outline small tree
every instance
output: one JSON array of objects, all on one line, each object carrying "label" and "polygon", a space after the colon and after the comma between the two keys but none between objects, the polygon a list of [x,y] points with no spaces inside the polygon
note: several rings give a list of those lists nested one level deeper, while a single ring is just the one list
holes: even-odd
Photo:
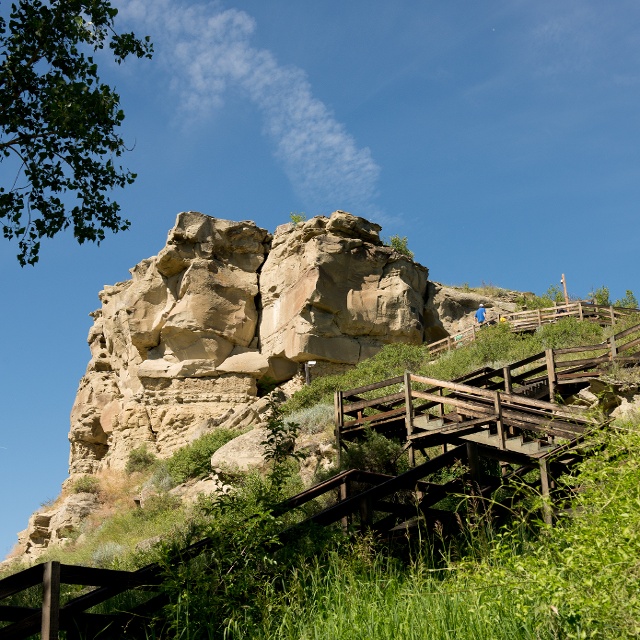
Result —
[{"label": "small tree", "polygon": [[119,204],[110,200],[112,189],[132,183],[136,175],[118,166],[117,160],[127,148],[118,131],[124,117],[118,94],[109,86],[100,81],[98,66],[92,54],[108,46],[118,65],[129,56],[150,57],[152,49],[148,38],[139,39],[132,33],[116,34],[114,23],[118,11],[109,0],[68,1],[14,0],[8,22],[0,16],[0,162],[7,163],[0,188],[0,227],[5,238],[18,240],[18,260],[22,266],[38,262],[41,237],[51,237],[71,226],[78,243],[103,241],[106,229],[115,232],[129,228],[129,222],[119,216]]},{"label": "small tree", "polygon": [[637,309],[639,305],[638,306],[638,301],[631,290],[626,290],[626,295],[622,298],[615,301],[614,306],[621,307]]},{"label": "small tree", "polygon": [[291,222],[295,225],[301,222],[303,222],[307,220],[306,214],[303,212],[291,212],[290,214],[290,218]]},{"label": "small tree", "polygon": [[392,236],[389,241],[390,246],[396,251],[412,259],[414,258],[414,254],[408,247],[408,241],[407,237],[401,237],[397,234]]},{"label": "small tree", "polygon": [[611,305],[610,298],[610,293],[609,288],[604,285],[590,292],[589,297],[593,300],[594,304],[603,306],[607,306]]}]

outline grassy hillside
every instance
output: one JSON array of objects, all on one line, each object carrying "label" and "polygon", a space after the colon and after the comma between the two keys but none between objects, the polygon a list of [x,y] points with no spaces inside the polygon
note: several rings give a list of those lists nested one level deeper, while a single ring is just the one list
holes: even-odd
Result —
[{"label": "grassy hillside", "polygon": [[[227,439],[225,435],[194,444],[163,464],[139,450],[132,456],[129,475],[119,480],[103,475],[96,490],[103,493],[105,509],[89,523],[80,538],[66,547],[51,549],[43,559],[130,569],[154,560],[163,563],[179,548],[206,535],[216,541],[213,550],[181,568],[167,568],[170,603],[155,627],[149,627],[149,637],[183,638],[416,639],[443,638],[631,638],[640,636],[640,418],[619,422],[591,436],[600,453],[584,462],[574,483],[580,488],[570,514],[551,530],[536,519],[541,499],[533,494],[508,526],[496,530],[490,522],[471,518],[463,538],[443,540],[427,538],[399,552],[371,539],[349,540],[338,530],[308,531],[284,548],[277,541],[278,531],[323,505],[311,504],[306,510],[275,518],[272,505],[301,489],[296,463],[275,457],[270,474],[226,477],[236,490],[218,498],[202,499],[188,507],[179,505],[167,491],[177,483],[205,474],[210,453]],[[501,326],[484,329],[476,342],[432,362],[423,347],[391,345],[344,375],[317,379],[287,402],[283,410],[307,433],[316,433],[332,416],[323,409],[335,390],[351,388],[410,371],[449,380],[486,365],[499,366],[550,348],[600,343],[610,331],[569,318],[529,336],[513,334]],[[154,494],[143,509],[134,509],[132,498],[145,488]],[[160,545],[137,544],[161,535]]]}]

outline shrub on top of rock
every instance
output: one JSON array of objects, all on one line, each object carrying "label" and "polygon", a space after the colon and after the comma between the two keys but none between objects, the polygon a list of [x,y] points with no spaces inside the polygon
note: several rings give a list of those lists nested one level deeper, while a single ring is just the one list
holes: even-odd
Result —
[{"label": "shrub on top of rock", "polygon": [[97,477],[93,476],[81,476],[75,480],[72,486],[73,493],[90,493],[95,494],[99,493],[100,489],[100,483]]}]

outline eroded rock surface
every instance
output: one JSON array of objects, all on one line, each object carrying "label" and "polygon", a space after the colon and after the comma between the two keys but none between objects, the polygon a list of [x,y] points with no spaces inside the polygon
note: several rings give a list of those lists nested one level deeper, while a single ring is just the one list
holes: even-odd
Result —
[{"label": "eroded rock surface", "polygon": [[243,429],[262,420],[266,404],[258,395],[258,383],[284,382],[300,374],[301,363],[315,359],[314,376],[350,367],[391,342],[422,343],[428,270],[380,242],[378,225],[340,211],[302,223],[282,225],[273,236],[251,222],[230,222],[194,212],[180,213],[162,251],[131,268],[131,280],[104,287],[88,339],[92,358],[81,381],[71,417],[70,474],[94,473],[103,468],[124,469],[129,452],[143,444],[162,458],[206,432],[222,427]]}]

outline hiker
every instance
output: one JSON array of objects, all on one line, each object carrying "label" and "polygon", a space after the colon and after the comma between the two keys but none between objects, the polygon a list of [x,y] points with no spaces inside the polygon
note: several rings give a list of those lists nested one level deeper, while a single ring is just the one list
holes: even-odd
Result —
[{"label": "hiker", "polygon": [[483,325],[486,319],[486,311],[483,304],[481,302],[478,309],[475,313],[475,320],[479,326]]}]

